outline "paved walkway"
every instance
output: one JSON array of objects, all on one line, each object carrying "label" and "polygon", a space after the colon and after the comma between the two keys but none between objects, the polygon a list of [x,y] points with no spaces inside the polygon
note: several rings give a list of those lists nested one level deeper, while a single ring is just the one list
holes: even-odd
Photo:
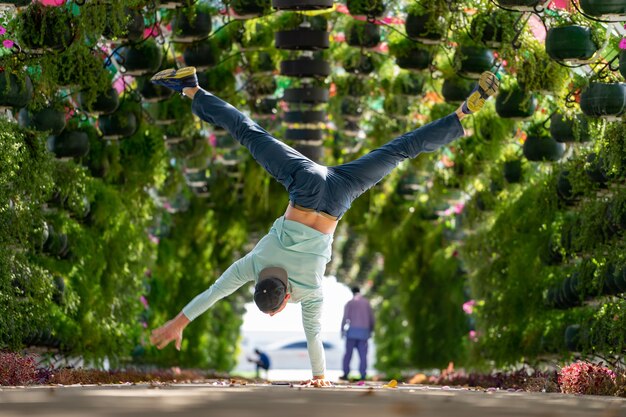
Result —
[{"label": "paved walkway", "polygon": [[178,415],[188,417],[204,416],[217,417],[297,417],[301,416],[384,417],[402,416],[447,417],[500,417],[509,416],[532,417],[626,417],[626,399],[607,397],[478,390],[402,385],[395,388],[386,388],[380,383],[363,386],[337,386],[333,388],[304,388],[286,385],[229,385],[225,382],[217,381],[211,383],[191,384],[39,387],[0,388],[0,417],[56,416],[63,417],[102,417],[106,416],[125,417]]}]

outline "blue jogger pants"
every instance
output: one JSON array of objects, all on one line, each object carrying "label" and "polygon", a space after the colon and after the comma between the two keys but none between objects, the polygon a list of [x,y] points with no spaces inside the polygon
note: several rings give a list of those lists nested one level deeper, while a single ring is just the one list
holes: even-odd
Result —
[{"label": "blue jogger pants", "polygon": [[291,203],[299,207],[325,213],[338,219],[347,211],[354,200],[388,174],[403,160],[416,157],[420,153],[433,151],[464,135],[463,129],[456,114],[452,114],[397,137],[384,145],[353,161],[338,166],[328,167],[316,163],[274,137],[244,114],[231,105],[200,88],[193,98],[192,111],[203,120],[226,129],[231,135],[250,151],[256,161],[287,189]]}]

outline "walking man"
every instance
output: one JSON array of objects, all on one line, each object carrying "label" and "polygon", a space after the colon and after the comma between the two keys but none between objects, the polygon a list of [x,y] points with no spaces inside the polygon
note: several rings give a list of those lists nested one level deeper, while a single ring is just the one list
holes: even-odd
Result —
[{"label": "walking man", "polygon": [[325,377],[325,358],[321,337],[322,282],[326,264],[330,261],[333,235],[339,221],[355,199],[386,176],[403,160],[416,157],[420,153],[434,151],[465,134],[460,119],[481,109],[488,98],[497,92],[499,81],[493,73],[484,72],[468,98],[454,113],[405,134],[353,161],[337,166],[329,167],[317,164],[277,139],[234,107],[198,86],[195,67],[163,70],[152,77],[152,82],[172,89],[192,99],[192,112],[204,121],[224,128],[247,149],[261,166],[287,189],[291,200],[284,214],[276,220],[269,231],[247,255],[233,263],[211,286],[188,303],[177,316],[152,332],[151,342],[161,349],[174,340],[177,350],[181,347],[183,330],[193,320],[219,300],[229,295],[248,282],[255,281],[254,301],[261,311],[272,316],[281,312],[288,302],[300,302],[302,307],[302,319],[313,376],[309,383],[314,386],[333,386]]},{"label": "walking man", "polygon": [[346,337],[346,349],[343,361],[343,375],[340,379],[345,380],[349,380],[350,366],[353,350],[356,348],[359,354],[360,363],[359,369],[361,380],[366,380],[368,342],[374,327],[374,318],[372,309],[368,300],[361,295],[359,287],[352,287],[353,298],[345,305],[341,327],[342,337]]}]

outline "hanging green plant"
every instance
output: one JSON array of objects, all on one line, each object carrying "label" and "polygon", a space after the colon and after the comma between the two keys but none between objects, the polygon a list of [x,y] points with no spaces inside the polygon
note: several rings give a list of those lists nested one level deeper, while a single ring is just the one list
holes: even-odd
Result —
[{"label": "hanging green plant", "polygon": [[118,52],[119,56],[119,63],[123,68],[126,75],[140,76],[156,72],[161,65],[163,57],[163,53],[162,48],[158,45],[154,39],[149,39],[139,44],[123,46]]},{"label": "hanging green plant", "polygon": [[421,74],[411,71],[400,71],[397,76],[393,80],[391,90],[394,94],[413,96],[420,95],[423,91],[425,82],[424,78]]},{"label": "hanging green plant", "polygon": [[183,52],[183,59],[186,66],[194,66],[198,70],[204,70],[212,67],[219,62],[220,55],[220,51],[216,44],[210,40],[195,42],[190,45],[186,46]]},{"label": "hanging green plant", "polygon": [[500,117],[522,120],[530,118],[535,112],[538,101],[534,94],[526,92],[518,84],[513,84],[508,86],[504,85],[502,86],[498,95],[496,98],[496,111]]},{"label": "hanging green plant", "polygon": [[351,15],[358,15],[370,17],[377,17],[381,16],[384,12],[386,8],[384,0],[347,0],[347,7]]},{"label": "hanging green plant", "polygon": [[455,68],[458,73],[463,76],[477,79],[485,71],[491,70],[495,63],[495,57],[492,50],[488,48],[477,46],[469,46],[461,43],[455,52],[454,59]]},{"label": "hanging green plant", "polygon": [[448,27],[447,19],[450,13],[447,2],[440,0],[427,0],[419,2],[414,2],[409,5],[407,9],[407,14],[405,22],[405,29],[408,36],[425,44],[440,44],[445,37]]},{"label": "hanging green plant", "polygon": [[529,40],[525,40],[523,49],[516,52],[514,56],[507,60],[508,64],[507,69],[515,75],[518,83],[526,91],[531,92],[549,94],[556,96],[562,95],[572,77],[571,70],[550,58],[542,44],[536,40],[533,39]]},{"label": "hanging green plant", "polygon": [[402,36],[391,36],[396,35],[395,33],[389,36],[389,51],[396,59],[396,63],[400,68],[407,69],[421,70],[428,69],[432,63],[434,56],[433,50],[431,48],[422,45],[417,42]]},{"label": "hanging green plant", "polygon": [[53,135],[58,135],[62,132],[66,125],[66,111],[64,103],[59,102],[40,109],[33,109],[25,108],[21,109],[18,115],[18,119],[20,126],[32,128],[39,131],[46,131]]},{"label": "hanging green plant", "polygon": [[[142,40],[146,26],[142,12],[138,9],[128,7],[122,8],[117,8],[110,4],[106,4],[104,13],[106,13],[105,21],[105,25],[101,34],[107,39],[119,42],[129,42],[134,43]],[[92,19],[91,24],[94,21],[101,21],[101,14],[99,13],[98,19]],[[85,13],[81,13],[81,20],[85,19]],[[88,9],[94,7],[90,2]]]},{"label": "hanging green plant", "polygon": [[16,107],[20,108],[24,107],[30,103],[33,97],[33,85],[29,76],[23,73],[16,73],[3,70],[0,73],[0,107]]},{"label": "hanging green plant", "polygon": [[241,17],[245,17],[260,16],[268,14],[271,10],[271,0],[230,0],[230,6],[237,15]]},{"label": "hanging green plant", "polygon": [[569,143],[567,142],[578,143],[587,142],[591,140],[587,118],[580,114],[573,115],[560,113],[554,113],[550,118],[550,133],[553,139],[561,143]]},{"label": "hanging green plant", "polygon": [[89,138],[84,132],[76,130],[65,130],[57,136],[52,136],[48,137],[47,144],[48,150],[55,154],[56,158],[80,158],[86,156],[89,151]]},{"label": "hanging green plant", "polygon": [[497,9],[495,10],[489,10],[475,15],[471,22],[470,35],[474,40],[479,41],[492,48],[499,48],[504,44],[511,44],[516,34],[514,30],[517,17],[515,14]]},{"label": "hanging green plant", "polygon": [[376,47],[381,42],[381,37],[380,26],[376,24],[368,22],[364,22],[359,20],[351,20],[346,27],[346,40],[347,44],[353,47],[372,48]]},{"label": "hanging green plant", "polygon": [[98,117],[98,127],[102,134],[104,139],[114,140],[132,136],[137,132],[141,118],[141,111],[139,104],[127,98],[121,102],[117,110],[110,114],[103,114]]},{"label": "hanging green plant", "polygon": [[24,49],[37,52],[42,52],[46,50],[61,50],[67,48],[75,39],[74,24],[70,13],[68,13],[65,7],[47,7],[39,3],[33,3],[22,13],[18,15],[17,32],[18,30],[18,39]]},{"label": "hanging green plant", "polygon": [[353,52],[348,53],[344,56],[343,65],[345,71],[351,74],[360,74],[365,75],[370,74],[375,71],[378,66],[378,62],[372,55],[368,54],[364,54],[358,51],[353,48],[348,48]]},{"label": "hanging green plant", "polygon": [[442,96],[447,103],[456,104],[462,103],[469,95],[476,85],[476,81],[470,79],[462,78],[458,76],[453,76],[450,78],[445,78],[442,87]]},{"label": "hanging green plant", "polygon": [[89,96],[87,92],[80,91],[78,98],[78,103],[82,109],[89,113],[100,115],[113,113],[119,106],[119,94],[115,88],[111,87],[106,91],[97,94],[95,99],[93,102],[89,102]]},{"label": "hanging green plant", "polygon": [[235,40],[240,46],[241,50],[247,50],[262,49],[271,46],[275,36],[273,28],[267,21],[261,22],[257,20],[245,20],[243,21],[238,21],[229,26],[229,30]]},{"label": "hanging green plant", "polygon": [[188,43],[193,42],[207,38],[212,29],[212,22],[211,14],[207,11],[196,8],[189,9],[191,10],[178,9],[172,21],[172,40],[175,42]]}]

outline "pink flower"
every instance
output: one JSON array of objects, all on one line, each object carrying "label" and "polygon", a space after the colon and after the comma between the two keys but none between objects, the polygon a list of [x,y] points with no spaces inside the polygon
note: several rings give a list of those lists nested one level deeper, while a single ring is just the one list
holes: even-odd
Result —
[{"label": "pink flower", "polygon": [[6,49],[11,49],[14,45],[14,41],[7,39],[2,42],[3,47],[8,48]]},{"label": "pink flower", "polygon": [[626,48],[626,38],[624,38],[620,41],[619,48],[625,50]]},{"label": "pink flower", "polygon": [[471,330],[470,332],[469,330],[469,335],[468,335],[470,340],[474,342],[478,341],[478,334],[475,330]]},{"label": "pink flower", "polygon": [[4,35],[6,33],[6,29],[2,26],[0,26],[0,35]]},{"label": "pink flower", "polygon": [[472,314],[473,312],[473,307],[476,303],[475,300],[470,300],[466,302],[465,302],[462,307],[464,312],[467,314]]},{"label": "pink flower", "polygon": [[148,301],[147,300],[145,296],[141,295],[140,298],[140,300],[145,309],[148,309],[149,307]]}]

